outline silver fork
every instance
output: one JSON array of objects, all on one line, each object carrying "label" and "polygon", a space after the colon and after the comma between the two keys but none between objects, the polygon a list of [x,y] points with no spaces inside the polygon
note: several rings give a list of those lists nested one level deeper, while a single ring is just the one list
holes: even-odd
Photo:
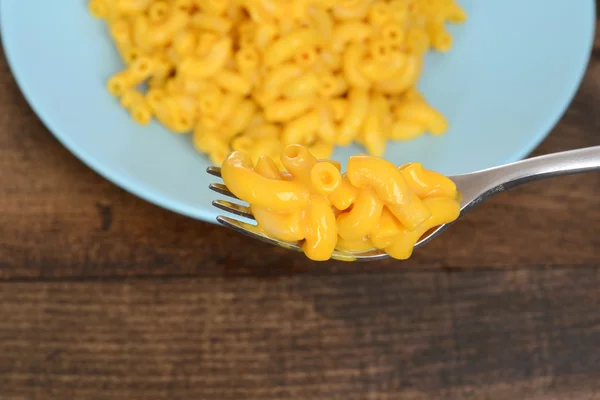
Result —
[{"label": "silver fork", "polygon": [[[461,217],[480,203],[494,195],[522,184],[553,177],[595,171],[600,171],[600,146],[556,153],[532,158],[501,166],[467,174],[451,176],[462,196],[461,205]],[[239,232],[271,244],[298,251],[302,251],[300,243],[292,243],[280,241],[266,236],[252,224],[224,216],[218,216],[217,221],[223,225]],[[374,250],[357,253],[351,253],[336,250],[331,258],[344,261],[371,261],[389,258],[387,254],[380,250]],[[245,205],[223,200],[216,200],[211,203],[221,210],[249,219],[254,219],[250,209]],[[444,224],[426,233],[418,242],[415,247],[419,247],[427,243],[437,236],[451,224]],[[208,186],[212,190],[231,198],[238,199],[223,184],[215,183]],[[209,167],[206,172],[217,177],[221,177],[221,170],[217,167]]]}]

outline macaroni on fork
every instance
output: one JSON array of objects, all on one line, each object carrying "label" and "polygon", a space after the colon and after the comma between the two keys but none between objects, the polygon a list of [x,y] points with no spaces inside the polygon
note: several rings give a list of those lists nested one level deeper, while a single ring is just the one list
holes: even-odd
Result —
[{"label": "macaroni on fork", "polygon": [[303,250],[310,259],[320,261],[329,259],[335,249],[353,252],[381,249],[392,257],[399,259],[409,258],[417,241],[429,230],[437,226],[454,221],[460,214],[459,194],[453,181],[438,173],[424,169],[420,163],[412,163],[397,167],[385,160],[371,156],[362,155],[349,158],[347,173],[342,174],[338,162],[316,159],[307,148],[300,145],[291,145],[282,150],[281,161],[288,173],[281,172],[274,161],[268,156],[260,156],[255,164],[249,153],[241,151],[232,152],[224,160],[221,171],[223,180],[229,190],[241,200],[248,202],[260,229],[267,235],[278,240],[293,242],[303,241]]},{"label": "macaroni on fork", "polygon": [[416,85],[423,69],[423,56],[431,49],[445,53],[452,47],[452,38],[445,26],[447,22],[462,23],[467,15],[454,0],[89,0],[89,10],[93,15],[106,21],[109,32],[126,67],[108,80],[108,90],[139,124],[147,124],[154,118],[175,133],[192,133],[194,146],[201,152],[208,154],[213,163],[220,164],[231,150],[244,150],[256,162],[263,153],[276,159],[286,145],[298,143],[306,146],[319,158],[328,158],[336,145],[346,146],[354,142],[362,144],[373,156],[384,154],[387,140],[409,140],[428,132],[435,135],[444,133],[448,126],[447,120],[418,93]]}]

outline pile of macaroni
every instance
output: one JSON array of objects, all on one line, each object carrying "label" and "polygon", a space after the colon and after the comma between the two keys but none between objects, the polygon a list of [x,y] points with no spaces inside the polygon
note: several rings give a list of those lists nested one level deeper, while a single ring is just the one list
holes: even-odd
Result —
[{"label": "pile of macaroni", "polygon": [[231,149],[248,151],[255,162],[263,153],[278,159],[282,147],[296,143],[305,145],[320,158],[329,158],[335,145],[346,146],[356,141],[377,157],[384,153],[387,139],[408,140],[427,132],[437,135],[446,132],[448,124],[444,116],[430,106],[416,90],[415,86],[422,71],[424,54],[431,49],[444,52],[450,49],[453,40],[445,27],[445,22],[460,23],[466,19],[466,14],[454,0],[90,0],[89,9],[94,16],[104,19],[121,56],[127,67],[108,80],[108,89],[139,124],[148,124],[154,117],[176,134],[193,132],[193,143],[198,150],[208,154],[213,163],[220,164]]},{"label": "pile of macaroni", "polygon": [[249,204],[260,229],[267,235],[279,240],[291,242],[303,241],[302,248],[308,258],[319,261],[329,259],[335,249],[351,252],[361,252],[379,248],[396,259],[409,259],[417,242],[430,228],[454,221],[460,214],[459,194],[453,181],[438,173],[426,170],[418,163],[412,163],[397,167],[385,160],[371,156],[354,156],[349,159],[347,173],[341,175],[339,163],[332,161],[319,161],[302,145],[291,145],[282,150],[281,161],[289,173],[282,173],[273,160],[267,156],[260,156],[255,165],[247,152],[235,151],[226,157],[222,165],[223,181],[232,193]]}]

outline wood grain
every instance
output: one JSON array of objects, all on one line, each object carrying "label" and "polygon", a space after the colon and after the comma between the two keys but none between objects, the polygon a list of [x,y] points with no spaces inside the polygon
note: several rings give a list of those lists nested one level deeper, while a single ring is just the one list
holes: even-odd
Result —
[{"label": "wood grain", "polygon": [[[18,90],[4,59],[0,61],[0,212],[0,400],[13,399],[379,399],[600,399],[600,274],[600,174],[567,177],[522,187],[488,201],[406,263],[387,261],[370,264],[310,263],[298,254],[263,245],[216,226],[188,219],[143,202],[98,176],[65,150],[41,124]],[[600,144],[600,38],[598,34],[592,60],[582,86],[568,111],[535,155]]]},{"label": "wood grain", "polygon": [[113,399],[327,399],[555,399],[600,399],[597,346],[600,342],[599,285],[598,268],[558,269],[467,271],[456,274],[433,271],[414,271],[322,276],[318,280],[300,276],[272,280],[239,278],[155,278],[121,281],[0,283],[0,307],[3,317],[0,323],[0,398]]}]

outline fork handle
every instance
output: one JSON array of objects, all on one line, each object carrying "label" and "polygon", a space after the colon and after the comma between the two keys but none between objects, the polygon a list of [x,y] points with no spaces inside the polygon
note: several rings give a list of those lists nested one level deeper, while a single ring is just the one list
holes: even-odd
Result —
[{"label": "fork handle", "polygon": [[600,171],[600,146],[586,148],[550,154],[536,157],[497,167],[492,168],[471,174],[464,175],[465,183],[469,180],[469,189],[473,193],[462,193],[467,203],[471,203],[470,208],[485,199],[495,194],[512,188],[518,185],[547,178],[593,171]]}]

